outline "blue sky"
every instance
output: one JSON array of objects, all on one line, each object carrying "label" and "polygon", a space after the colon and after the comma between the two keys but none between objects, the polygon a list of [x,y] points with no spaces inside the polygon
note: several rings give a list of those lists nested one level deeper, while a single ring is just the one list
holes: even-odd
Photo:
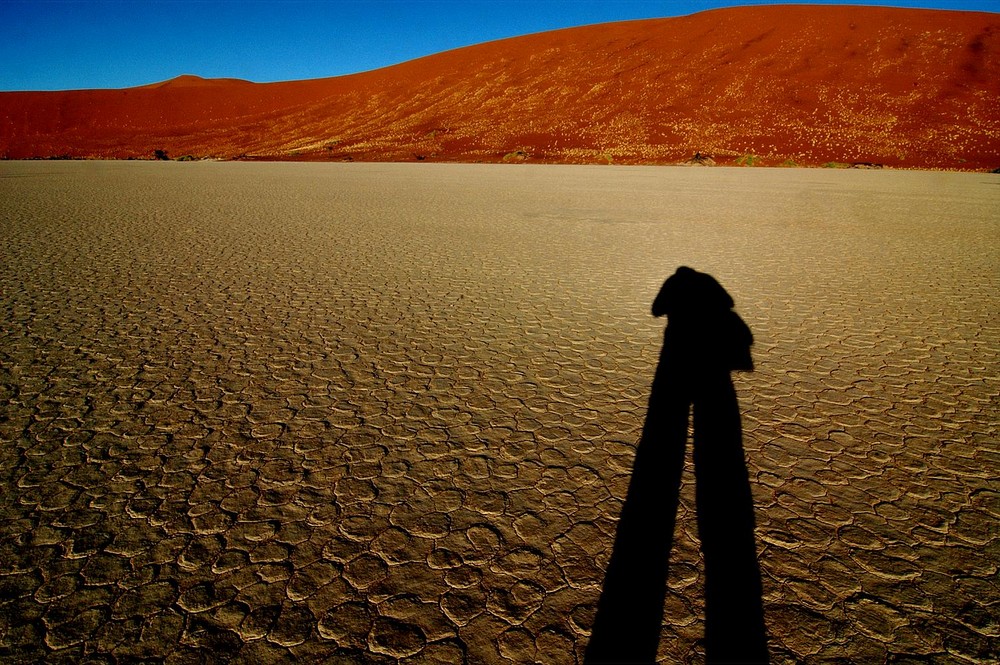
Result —
[{"label": "blue sky", "polygon": [[[43,90],[128,87],[165,80],[181,74],[242,78],[259,82],[335,76],[382,67],[453,48],[534,32],[604,22],[681,15],[738,4],[774,4],[756,0],[480,0],[0,0],[0,90]],[[824,4],[864,4],[1000,12],[1000,0],[816,0]]]}]

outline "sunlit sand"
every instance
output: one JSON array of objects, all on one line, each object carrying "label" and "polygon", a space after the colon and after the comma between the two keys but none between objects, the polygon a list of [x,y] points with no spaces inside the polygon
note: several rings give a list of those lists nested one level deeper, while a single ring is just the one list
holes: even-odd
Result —
[{"label": "sunlit sand", "polygon": [[[321,164],[0,162],[0,659],[14,662],[165,657],[171,662],[233,657],[243,662],[356,662],[362,653],[410,662],[573,663],[583,658],[643,422],[664,326],[648,312],[663,280],[682,264],[713,274],[725,287],[755,337],[755,372],[734,374],[753,500],[768,646],[773,662],[874,661],[906,656],[948,662],[987,660],[997,646],[1000,494],[1000,175],[950,173],[766,169]],[[681,487],[659,650],[662,662],[702,662],[703,588],[691,465]]]}]

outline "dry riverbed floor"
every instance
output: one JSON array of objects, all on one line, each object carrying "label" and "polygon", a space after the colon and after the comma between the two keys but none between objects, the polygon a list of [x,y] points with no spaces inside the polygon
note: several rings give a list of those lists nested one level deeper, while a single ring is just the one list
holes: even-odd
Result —
[{"label": "dry riverbed floor", "polygon": [[[239,662],[574,663],[582,659],[643,421],[664,325],[648,309],[662,281],[681,264],[712,273],[731,294],[755,335],[756,372],[735,375],[755,508],[765,616],[773,662],[990,662],[1000,647],[1000,175],[875,171],[451,165],[9,162],[0,164],[0,655],[4,662]],[[702,661],[703,581],[694,511],[693,476],[688,468],[681,494],[659,653],[663,663]]]}]

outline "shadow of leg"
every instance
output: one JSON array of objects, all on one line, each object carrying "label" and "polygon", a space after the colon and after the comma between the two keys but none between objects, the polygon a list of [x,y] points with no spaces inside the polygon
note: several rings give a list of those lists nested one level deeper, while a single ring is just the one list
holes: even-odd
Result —
[{"label": "shadow of leg", "polygon": [[659,377],[654,384],[641,440],[637,448],[630,485],[617,528],[616,537],[585,658],[585,663],[651,663],[655,661],[663,617],[669,556],[672,542],[687,433],[689,402],[687,396]]},{"label": "shadow of leg", "polygon": [[694,398],[694,451],[698,526],[705,563],[706,625],[706,663],[767,663],[768,655],[763,619],[761,582],[755,542],[753,503],[743,451],[741,424],[735,390],[727,373],[704,382]]}]

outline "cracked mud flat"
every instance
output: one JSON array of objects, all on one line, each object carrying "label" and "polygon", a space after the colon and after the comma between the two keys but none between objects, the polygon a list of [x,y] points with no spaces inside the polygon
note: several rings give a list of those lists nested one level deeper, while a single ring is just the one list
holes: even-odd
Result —
[{"label": "cracked mud flat", "polygon": [[[1000,177],[981,174],[785,170],[424,165],[0,163],[0,658],[5,662],[240,662],[575,663],[582,657],[627,485],[664,326],[647,312],[662,281],[681,263],[716,275],[755,334],[756,373],[736,375],[754,501],[769,643],[774,662],[991,661],[1000,645],[1000,435]],[[702,584],[689,468],[682,491],[659,654],[663,662],[701,662]]]}]

